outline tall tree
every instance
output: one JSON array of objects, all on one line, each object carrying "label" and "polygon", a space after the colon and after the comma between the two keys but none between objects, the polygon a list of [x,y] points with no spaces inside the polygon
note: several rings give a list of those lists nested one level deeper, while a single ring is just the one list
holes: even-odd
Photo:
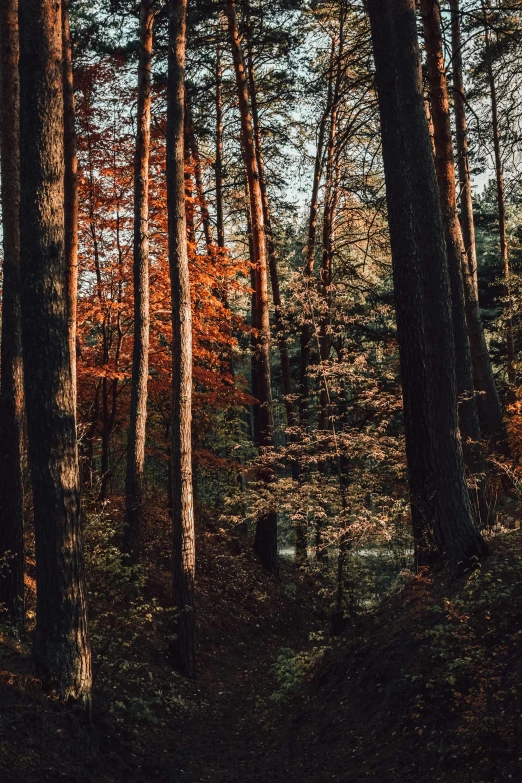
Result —
[{"label": "tall tree", "polygon": [[195,675],[195,543],[192,471],[191,432],[192,414],[192,315],[187,245],[187,232],[185,206],[184,153],[185,70],[187,0],[170,0],[169,13],[169,43],[167,101],[167,185],[169,256],[172,296],[172,372],[172,443],[171,447],[172,479],[173,557],[173,584],[174,600],[177,611],[176,637],[172,645],[173,663],[189,676]]},{"label": "tall tree", "polygon": [[[442,31],[439,6],[431,0],[420,0],[427,57],[427,68],[432,120],[434,129],[435,163],[445,230],[451,287],[457,374],[457,388],[459,396],[459,420],[463,437],[469,441],[468,447],[464,446],[470,466],[479,472],[484,469],[476,447],[482,433],[487,439],[503,440],[503,416],[482,324],[474,272],[465,246],[457,209],[456,183],[448,90],[444,60]],[[471,262],[476,264],[476,254],[473,250]]]},{"label": "tall tree", "polygon": [[148,204],[151,106],[151,71],[154,13],[154,0],[142,0],[140,8],[140,40],[138,72],[137,126],[134,165],[134,331],[131,399],[127,460],[125,511],[125,549],[132,563],[138,562],[140,555],[143,511],[144,473],[147,409],[150,316],[149,311],[149,208]]},{"label": "tall tree", "polygon": [[[265,449],[273,446],[272,401],[270,363],[270,330],[268,297],[267,252],[262,193],[260,183],[260,176],[255,144],[248,83],[237,20],[236,8],[234,0],[227,0],[225,5],[228,22],[228,33],[233,56],[241,124],[241,136],[249,195],[252,244],[255,279],[255,320],[253,325],[257,332],[257,394],[259,401],[259,445]],[[258,520],[255,541],[255,548],[265,568],[274,574],[278,572],[277,543],[277,513],[268,509]],[[267,473],[263,478],[268,482],[270,477]]]},{"label": "tall tree", "polygon": [[458,422],[450,292],[444,231],[430,138],[425,111],[414,0],[371,0],[368,4],[376,69],[394,279],[397,322],[401,359],[408,464],[413,520],[419,560],[425,559],[423,544],[433,524],[437,547],[446,551],[451,570],[455,574],[489,552],[474,522],[465,476]]},{"label": "tall tree", "polygon": [[67,278],[65,263],[64,208],[64,144],[63,59],[61,5],[53,0],[21,0],[19,7],[20,41],[20,117],[21,201],[20,206],[22,339],[29,455],[34,501],[37,591],[36,624],[33,651],[37,666],[51,682],[62,700],[89,704],[91,688],[91,665],[83,572],[83,558],[74,390],[70,355]]},{"label": "tall tree", "polygon": [[65,257],[66,261],[69,317],[69,330],[70,352],[74,390],[76,395],[76,343],[78,271],[78,169],[75,118],[75,106],[73,72],[73,57],[69,13],[69,0],[62,0],[63,77],[64,105],[64,159],[65,163],[64,184]]},{"label": "tall tree", "polygon": [[215,132],[216,136],[215,178],[216,184],[216,213],[217,235],[218,248],[225,248],[224,221],[223,196],[223,108],[222,85],[222,66],[221,62],[222,54],[220,45],[218,45],[216,51],[215,74],[215,84],[216,92],[215,96],[216,118]]},{"label": "tall tree", "polygon": [[490,94],[493,144],[497,196],[500,248],[507,315],[505,336],[506,342],[507,376],[510,384],[514,384],[516,380],[516,374],[514,362],[515,358],[512,311],[513,307],[511,288],[511,278],[505,202],[505,190],[498,111],[498,102],[497,89],[493,64],[493,53],[492,49],[489,8],[486,0],[481,0],[484,31],[484,55],[488,85]]},{"label": "tall tree", "polygon": [[464,452],[467,465],[475,472],[479,469],[477,449],[481,436],[475,395],[470,347],[465,312],[464,288],[462,266],[467,262],[456,206],[456,188],[454,168],[448,93],[446,80],[439,7],[433,0],[421,0],[421,11],[427,60],[427,72],[435,157],[435,168],[439,190],[441,210],[445,232],[451,295],[453,330],[455,349],[455,360],[460,430],[463,438]]},{"label": "tall tree", "polygon": [[0,140],[2,218],[4,259],[3,266],[0,409],[0,602],[11,624],[20,627],[24,624],[24,563],[22,451],[23,447],[23,383],[20,296],[20,243],[19,220],[20,197],[19,108],[20,104],[18,71],[19,51],[18,28],[18,0],[9,0],[0,6]]}]

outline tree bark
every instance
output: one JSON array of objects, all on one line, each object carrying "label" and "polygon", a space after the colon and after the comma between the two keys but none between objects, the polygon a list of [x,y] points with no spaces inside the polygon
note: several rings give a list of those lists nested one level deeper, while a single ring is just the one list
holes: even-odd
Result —
[{"label": "tree bark", "polygon": [[0,7],[0,139],[2,220],[4,257],[3,263],[0,410],[0,565],[0,616],[5,615],[10,623],[19,629],[23,628],[25,617],[24,592],[24,562],[23,469],[22,465],[24,408],[20,301],[20,238],[19,219],[20,197],[20,140],[19,109],[20,105],[18,68],[19,54],[18,21],[18,0],[6,0]]},{"label": "tree bark", "polygon": [[20,36],[21,154],[21,301],[25,391],[30,463],[34,501],[37,589],[36,628],[32,650],[38,669],[49,679],[61,699],[89,705],[91,690],[91,659],[87,630],[87,618],[83,571],[83,553],[74,395],[70,353],[67,275],[65,263],[64,209],[64,144],[63,61],[61,7],[55,0],[21,0],[19,7]]},{"label": "tree bark", "polygon": [[[466,250],[457,211],[456,185],[448,90],[445,71],[440,13],[438,5],[429,0],[422,0],[421,6],[425,31],[425,40],[428,57],[428,75],[432,117],[434,125],[435,160],[443,218],[445,223],[452,294],[457,370],[457,386],[460,399],[459,418],[463,437],[469,439],[471,444],[482,436],[494,442],[505,441],[503,416],[483,328],[477,293],[473,218],[464,114],[464,127],[465,157],[461,171],[467,180],[468,196],[469,203],[463,212],[468,238],[473,237],[473,247]],[[477,472],[485,470],[478,452],[471,447],[468,451],[469,466]],[[474,385],[476,394],[476,407],[462,401],[467,387],[471,390]],[[479,428],[477,427],[476,414],[478,414]]]},{"label": "tree bark", "polygon": [[215,169],[216,191],[216,210],[217,240],[219,248],[225,248],[224,221],[223,196],[223,116],[222,83],[221,48],[219,45],[216,52],[216,69],[215,73],[216,85],[216,152]]},{"label": "tree bark", "polygon": [[463,448],[466,466],[474,474],[483,473],[485,467],[481,452],[481,432],[476,401],[473,377],[473,370],[466,318],[463,275],[463,266],[467,264],[466,255],[457,211],[456,188],[448,91],[445,68],[439,5],[433,0],[422,0],[420,5],[424,31],[430,104],[434,135],[435,168],[439,190],[441,210],[445,233],[451,296],[460,431],[463,439]]},{"label": "tree bark", "polygon": [[77,306],[78,268],[78,169],[76,135],[72,48],[69,20],[69,0],[62,0],[63,77],[64,103],[64,152],[65,162],[64,187],[65,254],[68,284],[69,330],[70,351],[74,392],[76,396]]},{"label": "tree bark", "polygon": [[[282,307],[277,260],[277,253],[272,234],[270,208],[262,147],[262,135],[257,104],[257,92],[255,80],[253,57],[251,39],[247,48],[248,66],[248,78],[252,117],[254,138],[262,201],[265,233],[268,256],[268,262],[275,316],[275,326],[280,358],[284,401],[288,427],[292,428],[296,426],[297,419],[293,400],[290,361],[282,314]],[[292,461],[292,469],[294,478],[298,478],[298,462]]]},{"label": "tree bark", "polygon": [[187,98],[186,106],[187,118],[188,142],[193,164],[195,180],[203,229],[207,250],[210,254],[213,244],[212,229],[210,221],[210,217],[206,195],[204,190],[203,177],[198,142],[195,134],[191,103],[188,95]]},{"label": "tree bark", "polygon": [[185,60],[187,0],[170,0],[169,15],[169,45],[167,99],[167,187],[170,273],[172,294],[173,359],[172,422],[172,506],[173,528],[173,590],[176,609],[176,638],[170,647],[174,664],[188,676],[195,676],[195,541],[192,472],[191,424],[192,420],[192,317],[186,227],[184,165]]},{"label": "tree bark", "polygon": [[137,128],[134,164],[134,333],[131,400],[127,458],[125,516],[125,551],[133,565],[140,560],[142,537],[144,492],[144,475],[147,408],[150,317],[149,308],[149,206],[148,202],[151,100],[151,70],[154,15],[154,0],[142,0],[140,10],[140,47],[138,71]]},{"label": "tree bark", "polygon": [[458,422],[450,291],[444,233],[431,145],[425,113],[414,0],[368,0],[376,68],[395,290],[396,310],[402,375],[408,465],[414,529],[418,562],[429,561],[433,550],[432,532],[439,549],[445,549],[452,573],[457,574],[489,552],[475,524],[466,483]]},{"label": "tree bark", "polygon": [[482,0],[484,31],[485,61],[491,101],[492,125],[497,194],[500,248],[504,285],[505,307],[507,311],[506,320],[506,353],[508,382],[511,386],[516,383],[515,357],[512,314],[513,306],[511,288],[511,282],[505,201],[505,192],[498,114],[498,102],[491,47],[491,41],[487,4]]},{"label": "tree bark", "polygon": [[[255,327],[258,333],[257,341],[260,432],[260,447],[267,449],[273,447],[272,402],[270,364],[270,329],[268,300],[267,255],[262,194],[260,184],[260,177],[256,154],[248,85],[237,21],[236,9],[234,0],[227,0],[225,5],[228,22],[228,31],[234,64],[242,131],[241,133],[250,202],[250,216],[252,228],[252,242],[255,267],[255,288],[256,294]],[[257,524],[254,548],[259,556],[264,567],[275,575],[278,571],[277,544],[277,514],[273,511],[269,510],[260,517]],[[261,478],[268,483],[271,478],[268,471]]]},{"label": "tree bark", "polygon": [[457,159],[460,189],[460,206],[462,233],[468,261],[468,273],[472,277],[475,295],[478,301],[478,270],[476,250],[472,192],[469,156],[467,123],[466,114],[462,54],[461,28],[459,0],[450,0],[451,18],[451,37],[454,101],[454,111],[456,134]]}]

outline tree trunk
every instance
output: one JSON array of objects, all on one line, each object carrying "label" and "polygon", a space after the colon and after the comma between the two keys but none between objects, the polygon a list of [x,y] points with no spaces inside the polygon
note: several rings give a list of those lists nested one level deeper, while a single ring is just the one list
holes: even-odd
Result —
[{"label": "tree trunk", "polygon": [[37,589],[36,626],[33,649],[37,668],[49,679],[63,701],[90,702],[91,665],[83,574],[83,556],[74,394],[70,352],[67,274],[65,263],[64,210],[64,144],[63,61],[61,7],[53,0],[21,0],[19,7],[20,34],[21,144],[21,301],[25,391],[30,463],[34,501]]},{"label": "tree trunk", "polygon": [[505,206],[505,191],[502,160],[500,144],[500,134],[498,116],[498,103],[491,47],[490,30],[486,3],[482,0],[482,6],[484,27],[485,61],[490,92],[495,169],[496,177],[500,248],[504,285],[505,307],[507,311],[506,320],[506,351],[508,383],[512,386],[516,381],[515,358],[512,314],[513,306],[511,290],[509,250],[507,235],[507,226]]},{"label": "tree trunk", "polygon": [[186,22],[187,0],[170,0],[169,19],[169,45],[167,99],[167,181],[169,252],[172,296],[173,358],[172,427],[172,506],[173,528],[173,594],[177,613],[176,638],[172,643],[171,650],[174,664],[188,676],[195,676],[195,542],[192,471],[191,427],[192,415],[192,319],[185,210],[184,153],[185,58],[186,44]]},{"label": "tree trunk", "polygon": [[225,248],[224,221],[223,196],[223,117],[222,84],[221,47],[218,45],[216,53],[216,69],[215,73],[216,85],[216,153],[215,168],[216,190],[216,213],[217,235],[218,248]]},{"label": "tree trunk", "polygon": [[207,251],[210,253],[213,245],[212,229],[210,221],[210,217],[206,195],[204,190],[203,177],[198,142],[195,134],[191,102],[187,94],[186,108],[187,116],[187,122],[188,142],[193,164],[196,187],[203,229]]},{"label": "tree trunk", "polygon": [[466,116],[462,53],[461,30],[459,0],[450,0],[451,18],[451,39],[452,55],[454,112],[456,132],[457,159],[460,189],[460,206],[462,233],[468,261],[468,271],[472,278],[476,296],[478,300],[478,271],[476,249],[471,180],[469,157],[467,121]]},{"label": "tree trunk", "polygon": [[305,319],[301,329],[300,341],[299,409],[301,426],[306,427],[308,423],[308,399],[310,394],[308,372],[311,359],[311,343],[313,336],[312,316],[310,304],[308,300],[308,292],[314,266],[319,198],[319,190],[323,166],[323,154],[326,130],[331,113],[333,100],[334,80],[335,38],[332,42],[328,80],[328,89],[326,107],[319,125],[309,217],[307,245],[305,249],[305,262],[303,272],[305,291],[304,313]]},{"label": "tree trunk", "polygon": [[63,77],[64,103],[64,154],[65,158],[64,191],[65,253],[68,286],[69,330],[70,351],[74,389],[76,396],[76,355],[78,264],[78,169],[75,118],[75,107],[73,75],[72,46],[69,21],[69,0],[62,0]]},{"label": "tree trunk", "polygon": [[0,7],[0,140],[2,220],[4,260],[3,269],[1,352],[0,421],[0,604],[3,608],[0,617],[5,614],[9,622],[22,630],[25,620],[24,583],[23,470],[22,466],[24,409],[20,300],[20,238],[19,217],[20,197],[19,108],[20,104],[18,68],[19,52],[18,23],[18,0],[7,0]]},{"label": "tree trunk", "polygon": [[432,552],[432,528],[438,548],[445,548],[452,573],[456,574],[489,552],[474,522],[465,476],[458,422],[450,291],[445,242],[434,163],[424,106],[414,0],[368,0],[376,67],[394,278],[397,322],[401,360],[407,452],[414,531],[418,562],[429,562]]},{"label": "tree trunk", "polygon": [[[267,255],[262,197],[259,172],[255,148],[252,117],[250,109],[248,85],[241,46],[234,0],[227,0],[225,5],[228,22],[228,32],[233,56],[242,129],[241,133],[250,202],[250,215],[252,227],[252,238],[255,267],[255,286],[256,296],[255,327],[258,333],[258,378],[260,409],[260,446],[266,449],[273,447],[272,404],[270,366],[270,330],[268,300]],[[259,556],[264,567],[275,575],[278,571],[277,542],[277,513],[269,509],[258,520],[254,547]],[[271,477],[267,470],[261,478],[268,483]]]},{"label": "tree trunk", "polygon": [[151,68],[154,14],[154,0],[142,0],[140,11],[140,47],[138,73],[137,129],[134,168],[134,333],[131,402],[127,458],[125,524],[125,551],[129,556],[131,564],[140,560],[143,517],[145,446],[146,438],[147,403],[150,317],[149,312],[149,239],[148,224],[149,218],[148,195],[150,138],[151,88]]},{"label": "tree trunk", "polygon": [[466,318],[463,275],[463,267],[467,262],[457,210],[456,189],[451,126],[439,6],[432,0],[421,0],[421,13],[423,22],[430,104],[434,135],[435,166],[440,198],[440,203],[445,233],[451,294],[453,331],[454,337],[459,420],[466,466],[473,475],[484,474],[485,465],[481,450],[481,432],[476,401],[473,377],[473,370]]},{"label": "tree trunk", "polygon": [[477,394],[477,405],[482,435],[494,444],[503,443],[505,449],[506,435],[502,409],[495,381],[481,317],[478,293],[478,274],[469,155],[462,59],[462,48],[460,30],[459,0],[450,0],[451,11],[454,108],[456,131],[457,157],[460,187],[460,206],[462,233],[466,254],[464,261],[463,272],[467,325],[473,365],[475,390]]},{"label": "tree trunk", "polygon": [[[248,77],[255,147],[262,201],[265,233],[268,256],[268,262],[275,316],[275,325],[281,365],[281,370],[284,400],[288,427],[293,428],[297,423],[292,393],[292,387],[290,361],[282,314],[282,305],[277,264],[277,254],[272,233],[270,209],[262,148],[262,136],[257,105],[257,96],[251,40],[247,46],[248,66]],[[298,478],[298,464],[295,460],[291,462],[294,479]]]}]

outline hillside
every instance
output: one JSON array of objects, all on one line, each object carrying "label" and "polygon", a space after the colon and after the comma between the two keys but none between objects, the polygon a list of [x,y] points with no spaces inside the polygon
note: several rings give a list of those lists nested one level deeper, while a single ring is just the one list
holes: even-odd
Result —
[{"label": "hillside", "polygon": [[[1,735],[0,779],[6,783],[38,783],[42,781],[206,781],[216,783],[251,782],[398,781],[406,778],[417,783],[492,783],[520,779],[522,657],[522,533],[515,531],[494,538],[494,556],[479,570],[454,583],[444,573],[415,579],[372,612],[358,619],[341,639],[329,640],[323,633],[327,618],[316,598],[317,584],[284,561],[279,583],[260,569],[254,556],[234,533],[206,525],[200,536],[199,673],[194,682],[172,673],[166,662],[160,630],[143,615],[138,603],[111,607],[122,623],[111,646],[97,639],[95,701],[91,724],[49,698],[32,671],[25,641],[18,643],[4,635],[0,644]],[[166,573],[144,585],[143,610],[147,616],[147,592],[163,586],[168,596]],[[110,620],[104,600],[94,604],[93,628]],[[120,660],[124,649],[129,662]]]}]

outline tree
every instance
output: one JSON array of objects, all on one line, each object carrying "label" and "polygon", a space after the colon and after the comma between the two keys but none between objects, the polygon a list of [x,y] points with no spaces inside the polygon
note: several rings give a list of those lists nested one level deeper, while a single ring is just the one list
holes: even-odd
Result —
[{"label": "tree", "polygon": [[192,320],[185,211],[184,150],[185,61],[187,0],[170,0],[169,13],[169,45],[167,103],[167,184],[169,256],[172,296],[172,457],[173,578],[174,600],[177,611],[176,638],[172,645],[172,655],[175,664],[188,676],[195,675],[195,547],[191,439],[192,407]]},{"label": "tree", "polygon": [[484,57],[491,104],[491,114],[497,198],[501,261],[507,312],[505,333],[508,382],[512,385],[516,382],[516,372],[514,363],[515,355],[512,313],[513,305],[511,291],[511,278],[505,204],[505,187],[501,148],[497,90],[493,65],[493,57],[488,5],[485,0],[481,0],[484,31]]},{"label": "tree", "polygon": [[[455,360],[451,315],[451,303],[444,233],[431,145],[425,112],[414,4],[413,0],[388,0],[385,4],[372,0],[368,4],[376,69],[394,279],[397,322],[401,359],[407,451],[414,528],[419,562],[429,560],[429,537],[432,524],[438,549],[446,552],[452,573],[457,574],[489,550],[475,526],[466,484],[457,415]],[[428,553],[423,544],[428,537]]]},{"label": "tree", "polygon": [[20,118],[21,200],[20,209],[22,334],[29,456],[34,502],[37,591],[36,623],[33,650],[38,669],[50,680],[61,699],[89,705],[91,689],[91,665],[83,574],[83,556],[74,393],[70,354],[67,279],[65,262],[64,209],[64,145],[63,60],[61,6],[52,0],[21,0],[19,7],[20,39]]},{"label": "tree", "polygon": [[421,0],[421,11],[427,60],[427,73],[431,114],[433,128],[435,168],[439,190],[441,210],[445,232],[451,296],[459,418],[459,422],[467,467],[474,473],[482,472],[483,468],[479,445],[481,437],[473,378],[473,372],[465,309],[463,266],[467,260],[456,205],[456,190],[448,93],[446,80],[439,7],[431,0]]},{"label": "tree", "polygon": [[[478,293],[478,272],[469,155],[462,59],[462,48],[460,24],[460,10],[458,0],[450,0],[451,15],[454,110],[456,130],[456,144],[460,191],[460,220],[466,257],[463,264],[463,273],[466,313],[473,366],[475,390],[478,394],[477,405],[482,435],[494,443],[502,442],[505,448],[506,436],[502,410],[495,381],[481,317]],[[444,116],[442,130],[447,139],[451,129],[448,117]],[[440,22],[438,27],[439,49],[440,47]]]},{"label": "tree", "polygon": [[63,0],[62,5],[63,76],[64,108],[64,159],[65,165],[64,184],[65,257],[67,270],[69,321],[69,330],[70,352],[74,390],[76,396],[76,350],[78,278],[78,166],[76,142],[76,120],[73,75],[73,57],[69,15],[69,0]]},{"label": "tree", "polygon": [[[259,445],[264,449],[270,449],[273,444],[271,373],[270,372],[270,328],[268,302],[267,253],[262,193],[260,183],[260,174],[256,152],[248,84],[237,20],[236,8],[234,0],[226,0],[229,41],[232,49],[241,122],[241,141],[248,186],[255,285],[255,306],[253,326],[257,333],[256,345],[257,385],[257,396],[259,400]],[[258,520],[254,545],[264,567],[274,574],[278,572],[277,545],[277,513],[268,509]],[[268,482],[271,476],[266,471],[263,479]]]},{"label": "tree", "polygon": [[134,332],[131,399],[127,459],[125,514],[125,549],[132,563],[138,562],[140,556],[143,507],[145,445],[146,435],[150,316],[149,311],[149,211],[148,200],[151,94],[151,66],[154,14],[154,0],[142,0],[140,10],[140,45],[138,71],[138,92],[136,145],[134,163]]},{"label": "tree", "polygon": [[18,0],[9,0],[0,7],[0,80],[1,184],[3,247],[4,254],[3,267],[0,410],[0,605],[13,625],[22,627],[24,623],[24,525],[22,452],[23,448],[23,383],[20,296],[20,240],[19,219],[20,197],[19,108],[20,103],[18,69],[19,51],[18,28]]}]

